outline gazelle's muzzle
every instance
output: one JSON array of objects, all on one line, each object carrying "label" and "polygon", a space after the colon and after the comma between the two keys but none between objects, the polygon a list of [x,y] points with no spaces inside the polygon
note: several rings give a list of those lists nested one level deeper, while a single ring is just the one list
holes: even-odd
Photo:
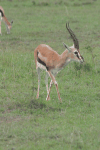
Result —
[{"label": "gazelle's muzzle", "polygon": [[83,63],[84,62],[84,58],[81,56],[80,62]]}]

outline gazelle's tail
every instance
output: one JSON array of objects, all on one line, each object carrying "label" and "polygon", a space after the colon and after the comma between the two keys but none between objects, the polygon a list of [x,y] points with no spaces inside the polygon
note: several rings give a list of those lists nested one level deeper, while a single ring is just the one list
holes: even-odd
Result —
[{"label": "gazelle's tail", "polygon": [[38,53],[38,49],[36,48],[34,52],[34,55],[36,67],[37,70],[37,61]]}]

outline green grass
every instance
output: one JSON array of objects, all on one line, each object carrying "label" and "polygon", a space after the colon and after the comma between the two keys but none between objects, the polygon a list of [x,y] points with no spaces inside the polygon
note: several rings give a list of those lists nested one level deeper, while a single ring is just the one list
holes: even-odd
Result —
[{"label": "green grass", "polygon": [[[14,21],[10,36],[7,35],[4,23],[2,23],[2,36],[0,36],[0,150],[56,150],[80,150],[78,149],[87,150],[100,150],[100,59],[99,61],[100,53],[100,20],[99,16],[100,10],[100,2],[91,0],[67,0],[54,0],[56,1],[38,0],[34,1],[30,0],[4,0],[0,0],[0,4],[4,9],[6,17],[10,20]],[[41,79],[40,98],[36,100],[37,86],[37,73],[35,68],[34,55],[34,50],[39,44],[44,43],[49,45],[60,54],[64,51],[63,42],[70,46],[73,44],[73,43],[66,29],[66,22],[69,22],[71,27],[77,36],[80,44],[80,51],[85,60],[84,64],[81,65],[77,63],[71,63],[62,70],[56,77],[59,87],[60,94],[62,99],[62,105],[58,99],[54,84],[50,94],[51,100],[47,102],[46,99],[45,72],[42,72]]]}]

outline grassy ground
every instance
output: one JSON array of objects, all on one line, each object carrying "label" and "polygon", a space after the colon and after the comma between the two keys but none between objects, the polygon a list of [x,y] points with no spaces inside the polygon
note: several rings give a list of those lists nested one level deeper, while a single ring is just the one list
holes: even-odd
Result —
[{"label": "grassy ground", "polygon": [[[5,26],[2,22],[2,36],[0,36],[0,150],[56,150],[80,150],[78,149],[87,150],[100,150],[100,73],[100,62],[99,58],[100,54],[100,34],[99,29],[100,20],[99,16],[100,12],[100,2],[95,0],[67,0],[57,0],[53,1],[41,0],[34,1],[30,0],[4,0],[0,0],[0,5],[4,8],[7,18],[14,21],[13,27],[10,35],[7,35]],[[65,42],[70,47],[73,43],[65,27],[66,22],[70,22],[70,26],[75,32],[80,43],[80,51],[86,62],[82,65],[75,63],[71,63],[57,75],[56,79],[58,83],[62,101],[62,105],[58,100],[55,86],[52,87],[51,95],[50,93],[51,100],[47,102],[46,100],[46,88],[44,78],[45,72],[42,72],[41,80],[40,98],[36,100],[37,84],[37,74],[34,61],[34,50],[39,44],[44,43],[49,45],[60,54],[65,50],[61,42]]]}]

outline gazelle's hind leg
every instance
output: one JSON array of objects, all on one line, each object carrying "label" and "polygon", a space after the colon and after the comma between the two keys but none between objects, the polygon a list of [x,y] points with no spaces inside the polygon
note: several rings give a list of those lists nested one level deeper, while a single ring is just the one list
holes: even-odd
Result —
[{"label": "gazelle's hind leg", "polygon": [[38,66],[37,70],[38,78],[38,89],[36,98],[39,98],[39,95],[40,83],[41,78],[40,73],[40,68]]},{"label": "gazelle's hind leg", "polygon": [[[47,96],[49,92],[48,87],[48,79],[49,75],[47,71],[46,72],[46,76],[45,81],[47,92]],[[50,100],[50,96],[49,95],[48,100]]]}]

